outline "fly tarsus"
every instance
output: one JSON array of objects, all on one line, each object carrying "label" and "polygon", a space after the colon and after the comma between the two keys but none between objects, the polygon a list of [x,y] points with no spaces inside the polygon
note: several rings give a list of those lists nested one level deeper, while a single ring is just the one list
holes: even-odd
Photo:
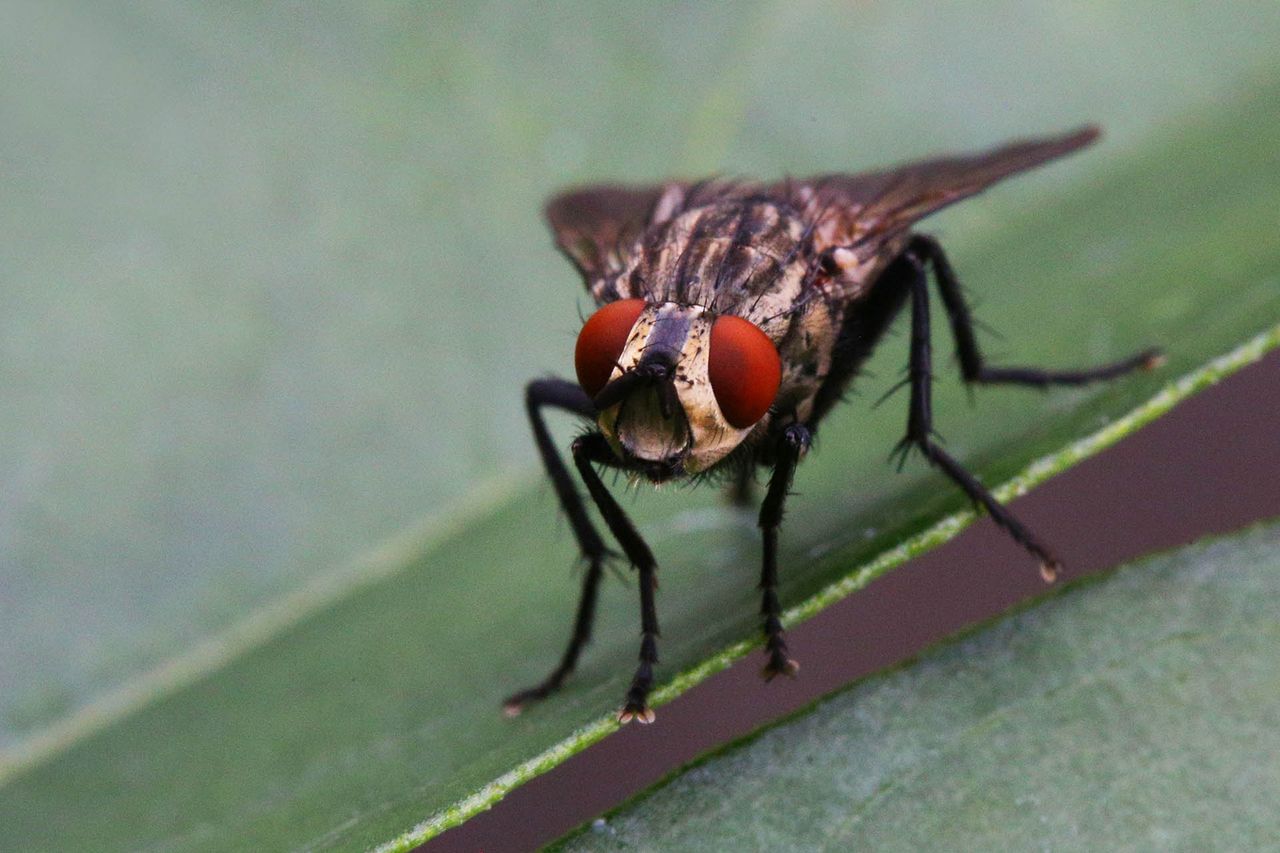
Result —
[{"label": "fly tarsus", "polygon": [[926,440],[919,448],[932,465],[939,468],[968,495],[971,500],[985,509],[992,519],[1012,537],[1015,541],[1039,560],[1041,577],[1047,584],[1056,581],[1062,565],[1051,549],[1014,516],[978,479],[932,440]]},{"label": "fly tarsus", "polygon": [[973,384],[1013,384],[1037,387],[1056,385],[1081,385],[1117,378],[1135,370],[1153,370],[1164,364],[1164,356],[1159,348],[1151,348],[1119,361],[1087,368],[1056,370],[1028,367],[995,367],[987,365],[976,340],[975,322],[958,279],[944,251],[936,239],[928,235],[916,234],[911,239],[906,255],[921,265],[928,264],[932,269],[956,345],[956,353],[964,381]]},{"label": "fly tarsus", "polygon": [[652,709],[648,707],[647,698],[654,682],[653,665],[657,663],[656,635],[646,633],[642,640],[639,665],[626,695],[624,704],[617,717],[619,724],[625,724],[633,720],[643,724],[650,724],[656,719]]},{"label": "fly tarsus", "polygon": [[527,705],[545,698],[561,688],[565,680],[574,670],[582,650],[590,642],[599,585],[605,562],[612,554],[606,550],[599,554],[589,557],[584,577],[576,616],[570,641],[557,667],[538,685],[521,690],[505,699],[503,703],[504,712],[511,717],[518,716]]}]

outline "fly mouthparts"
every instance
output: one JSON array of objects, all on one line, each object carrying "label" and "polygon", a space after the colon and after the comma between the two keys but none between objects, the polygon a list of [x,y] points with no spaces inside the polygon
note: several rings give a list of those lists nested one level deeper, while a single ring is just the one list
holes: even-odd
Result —
[{"label": "fly mouthparts", "polygon": [[659,404],[664,418],[671,419],[678,401],[674,386],[675,360],[670,354],[660,351],[644,356],[638,364],[607,384],[591,401],[598,411],[603,411],[618,403],[639,387],[656,384],[659,389]]},{"label": "fly mouthparts", "polygon": [[610,382],[591,400],[597,411],[603,411],[618,403],[635,389],[649,382],[648,378],[634,371],[624,373]]}]

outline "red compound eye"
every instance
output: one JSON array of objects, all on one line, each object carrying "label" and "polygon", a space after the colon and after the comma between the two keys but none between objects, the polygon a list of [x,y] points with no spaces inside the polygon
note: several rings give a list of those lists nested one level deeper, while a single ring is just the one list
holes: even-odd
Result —
[{"label": "red compound eye", "polygon": [[755,424],[766,412],[775,399],[781,381],[781,362],[774,344],[760,328],[740,317],[725,315],[715,320],[711,334],[708,369],[713,393],[727,421],[739,430]]},{"label": "red compound eye", "polygon": [[636,298],[617,301],[604,306],[588,318],[580,332],[575,349],[575,368],[580,385],[591,397],[595,397],[606,385],[622,353],[631,330],[644,308],[644,300]]}]

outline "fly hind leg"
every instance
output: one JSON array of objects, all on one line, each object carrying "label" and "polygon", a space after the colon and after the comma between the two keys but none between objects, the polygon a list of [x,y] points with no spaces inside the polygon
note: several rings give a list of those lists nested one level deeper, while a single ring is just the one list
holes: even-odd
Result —
[{"label": "fly hind leg", "polygon": [[967,494],[974,503],[982,506],[996,523],[1024,548],[1039,559],[1042,577],[1048,582],[1054,581],[1061,564],[1049,548],[992,495],[988,489],[934,440],[931,405],[931,384],[932,380],[928,283],[923,261],[910,252],[905,252],[885,274],[898,276],[909,289],[912,313],[909,374],[911,396],[907,432],[897,449],[904,455],[913,447],[918,448],[930,463],[941,470]]},{"label": "fly hind leg", "polygon": [[931,265],[955,340],[963,379],[970,384],[1014,384],[1038,387],[1053,385],[1080,385],[1114,378],[1137,369],[1155,369],[1163,360],[1159,350],[1151,349],[1114,363],[1079,370],[1050,370],[1022,367],[991,367],[986,364],[976,343],[973,320],[954,272],[936,239],[914,234],[907,248],[886,274],[897,273],[909,286],[912,309],[911,359],[909,370],[911,401],[907,435],[898,446],[903,455],[912,447],[918,447],[931,464],[943,470],[976,504],[980,504],[1011,537],[1040,560],[1042,578],[1051,583],[1056,577],[1061,565],[1050,549],[1003,506],[978,479],[937,444],[933,437],[930,387],[931,367],[927,267]]},{"label": "fly hind leg", "polygon": [[1122,360],[1086,369],[1054,370],[1025,367],[993,367],[987,365],[977,344],[972,316],[955,273],[938,242],[928,235],[913,235],[906,253],[932,268],[955,341],[963,380],[971,384],[1014,384],[1037,387],[1053,385],[1081,385],[1115,378],[1138,369],[1153,370],[1164,361],[1159,349],[1149,349]]}]

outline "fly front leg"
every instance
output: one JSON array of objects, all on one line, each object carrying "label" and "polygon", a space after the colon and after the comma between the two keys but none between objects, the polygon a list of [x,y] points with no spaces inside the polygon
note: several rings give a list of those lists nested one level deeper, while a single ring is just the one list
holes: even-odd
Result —
[{"label": "fly front leg", "polygon": [[726,493],[727,500],[734,508],[745,508],[754,504],[755,485],[754,474],[754,464],[743,464],[734,474]]},{"label": "fly front leg", "polygon": [[647,698],[654,681],[653,669],[658,661],[656,644],[659,633],[655,602],[656,578],[656,564],[651,551],[622,509],[604,485],[592,464],[617,465],[617,460],[603,435],[592,432],[575,440],[572,450],[575,465],[602,517],[629,560],[637,570],[641,609],[641,642],[638,666],[618,717],[619,722],[625,724],[633,719],[650,724],[655,718],[654,712],[648,707]]},{"label": "fly front leg", "polygon": [[505,700],[504,707],[507,715],[516,716],[528,703],[542,699],[559,688],[575,667],[583,647],[590,641],[603,565],[610,554],[589,518],[580,496],[554,445],[541,411],[543,407],[563,409],[586,418],[595,418],[596,410],[586,393],[575,383],[557,379],[531,381],[526,389],[526,407],[538,451],[562,509],[568,519],[586,567],[576,615],[569,643],[555,669],[539,684],[520,691]]},{"label": "fly front leg", "polygon": [[928,235],[913,235],[906,251],[921,263],[931,265],[949,321],[957,349],[957,355],[964,381],[973,384],[1014,384],[1037,387],[1053,385],[1080,385],[1116,378],[1137,369],[1152,370],[1164,362],[1159,349],[1148,349],[1123,360],[1086,369],[1054,370],[1026,367],[993,367],[987,365],[978,346],[974,332],[974,322],[957,277],[939,243]]},{"label": "fly front leg", "polygon": [[760,511],[759,522],[763,538],[763,557],[761,578],[763,629],[768,659],[761,674],[767,681],[780,674],[794,676],[799,670],[799,664],[789,657],[781,622],[781,609],[777,594],[778,577],[777,566],[778,531],[784,512],[784,503],[788,495],[797,463],[810,447],[812,440],[811,431],[805,425],[797,423],[787,426],[777,440],[775,467]]},{"label": "fly front leg", "polygon": [[928,282],[923,262],[909,251],[895,261],[896,272],[910,289],[912,317],[909,374],[911,394],[907,433],[897,447],[904,456],[913,446],[919,448],[929,462],[943,471],[977,504],[981,505],[996,523],[1024,548],[1040,560],[1042,578],[1047,582],[1053,582],[1060,568],[1060,562],[1047,546],[1004,507],[980,481],[934,441],[931,406],[931,384],[932,380]]}]

